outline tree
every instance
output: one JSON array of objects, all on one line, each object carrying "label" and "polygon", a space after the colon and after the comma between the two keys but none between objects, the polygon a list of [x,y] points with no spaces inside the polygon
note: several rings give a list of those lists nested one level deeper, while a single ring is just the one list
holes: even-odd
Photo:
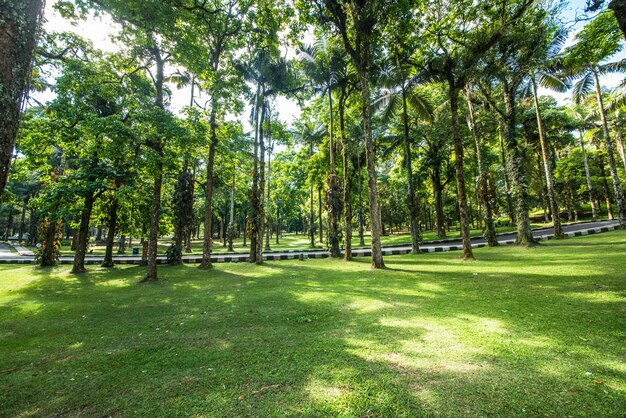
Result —
[{"label": "tree", "polygon": [[8,178],[8,172],[13,154],[23,102],[28,92],[35,47],[39,26],[43,13],[43,0],[0,0],[0,54],[3,58],[0,61],[0,206],[2,203],[2,197]]},{"label": "tree", "polygon": [[584,27],[576,36],[577,43],[565,50],[562,65],[565,74],[573,80],[577,80],[573,88],[573,94],[576,104],[580,102],[586,94],[595,92],[602,129],[613,186],[613,191],[617,205],[619,224],[623,227],[625,218],[623,193],[615,161],[612,142],[610,136],[599,76],[611,72],[626,72],[626,60],[609,63],[602,63],[621,49],[621,37],[617,29],[617,23],[611,12],[605,12],[600,14],[591,22]]}]

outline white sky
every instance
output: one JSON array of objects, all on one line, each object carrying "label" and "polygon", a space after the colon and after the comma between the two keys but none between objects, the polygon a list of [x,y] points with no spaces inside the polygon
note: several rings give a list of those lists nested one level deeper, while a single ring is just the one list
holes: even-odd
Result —
[{"label": "white sky", "polygon": [[[58,15],[52,7],[56,0],[49,0],[46,5],[45,16],[46,21],[44,26],[47,31],[71,31],[91,41],[96,48],[109,52],[116,51],[119,47],[111,40],[111,36],[119,32],[120,27],[107,16],[96,18],[91,18],[74,24]],[[283,122],[290,123],[300,115],[300,110],[296,102],[280,97],[276,101],[276,108]],[[189,87],[178,91],[172,84],[170,88],[172,92],[170,110],[178,112],[189,103],[190,93]],[[573,20],[574,16],[581,14],[585,4],[585,0],[572,0],[564,14],[566,20]],[[602,78],[603,85],[607,87],[614,87],[621,81],[622,76],[618,74],[612,74]],[[540,88],[540,95],[553,95],[559,103],[565,103],[570,93],[561,94]],[[32,94],[38,100],[44,102],[53,98],[53,92]],[[251,129],[248,119],[250,111],[247,107],[243,114],[239,117],[242,121],[246,130]],[[623,51],[611,59],[626,58],[626,52]],[[195,100],[203,104],[206,99],[199,97]],[[169,72],[174,72],[175,68],[169,68]],[[576,26],[582,27],[582,23]]]}]

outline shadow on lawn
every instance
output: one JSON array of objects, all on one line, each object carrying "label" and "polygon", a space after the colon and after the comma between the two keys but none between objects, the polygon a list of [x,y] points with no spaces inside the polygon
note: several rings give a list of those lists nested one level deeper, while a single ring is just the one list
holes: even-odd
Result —
[{"label": "shadow on lawn", "polygon": [[[144,275],[144,268],[93,269],[88,275],[70,276],[65,268],[30,271],[39,278],[11,293],[12,299],[0,306],[0,334],[5,343],[0,349],[0,374],[0,410],[9,415],[187,415],[256,416],[280,415],[377,416],[440,414],[446,415],[617,414],[626,407],[623,395],[624,375],[612,365],[624,349],[606,346],[617,342],[623,329],[622,303],[579,299],[572,308],[571,292],[587,292],[584,274],[542,276],[512,270],[507,277],[471,276],[472,264],[435,256],[387,257],[388,271],[370,271],[368,259],[360,258],[349,266],[334,260],[269,263],[262,267],[246,264],[220,266],[208,273],[189,266],[159,268],[163,281],[145,286],[136,284]],[[612,385],[597,384],[584,374],[588,371],[622,382],[622,393]],[[448,268],[442,271],[420,271],[433,264]],[[610,290],[618,278],[605,278]]]}]

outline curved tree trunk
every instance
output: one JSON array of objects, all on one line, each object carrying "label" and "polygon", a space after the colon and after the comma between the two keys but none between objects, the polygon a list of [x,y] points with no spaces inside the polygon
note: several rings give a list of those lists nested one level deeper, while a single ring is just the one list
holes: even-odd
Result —
[{"label": "curved tree trunk", "polygon": [[459,122],[458,107],[459,90],[451,85],[449,93],[449,97],[452,119],[452,125],[454,141],[455,163],[456,172],[455,174],[457,186],[457,198],[459,211],[461,235],[463,247],[462,259],[472,259],[474,258],[471,246],[470,230],[469,225],[469,218],[466,194],[464,172],[464,154]]},{"label": "curved tree trunk", "polygon": [[0,78],[0,129],[0,205],[6,185],[14,147],[19,125],[20,114],[23,101],[27,94],[31,73],[31,64],[33,59],[38,27],[43,11],[43,0],[11,0],[3,2],[0,12]]},{"label": "curved tree trunk", "polygon": [[533,92],[533,97],[537,122],[543,162],[543,166],[545,173],[548,195],[551,207],[554,236],[556,239],[560,239],[564,238],[564,233],[562,229],[559,216],[560,212],[555,188],[554,187],[554,182],[548,161],[546,142],[538,99],[537,91],[537,87],[534,74],[531,77],[531,81]]},{"label": "curved tree trunk", "polygon": [[83,209],[82,208],[81,217],[77,240],[77,246],[74,258],[73,267],[71,271],[73,273],[82,273],[86,271],[84,263],[85,263],[85,257],[88,243],[89,227],[94,200],[94,191],[90,191],[85,194]]},{"label": "curved tree trunk", "polygon": [[601,93],[601,87],[597,71],[593,68],[592,70],[595,86],[597,100],[599,108],[605,144],[613,186],[615,199],[617,206],[618,218],[620,227],[624,227],[624,208],[623,195],[614,157],[613,152],[613,148],[606,118],[606,114]]}]

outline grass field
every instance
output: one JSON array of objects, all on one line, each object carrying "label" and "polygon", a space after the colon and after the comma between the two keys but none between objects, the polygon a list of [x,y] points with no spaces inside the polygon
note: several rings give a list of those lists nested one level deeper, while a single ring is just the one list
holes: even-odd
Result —
[{"label": "grass field", "polygon": [[591,236],[550,242],[531,249],[508,247],[475,250],[478,262],[461,262],[457,253],[386,257],[387,270],[371,271],[367,258],[351,263],[328,259],[320,260],[269,262],[260,267],[248,264],[221,264],[208,273],[192,266],[160,267],[161,281],[155,284],[137,284],[145,271],[140,267],[92,268],[87,275],[73,276],[65,266],[45,270],[29,266],[0,266],[0,416],[345,416],[374,417],[432,415],[457,416],[623,416],[626,406],[626,230]]}]

